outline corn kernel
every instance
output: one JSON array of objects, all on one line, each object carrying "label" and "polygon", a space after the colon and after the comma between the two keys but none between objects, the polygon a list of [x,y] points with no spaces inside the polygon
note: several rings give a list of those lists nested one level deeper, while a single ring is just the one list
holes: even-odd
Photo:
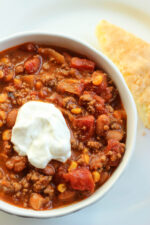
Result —
[{"label": "corn kernel", "polygon": [[76,169],[78,165],[77,162],[73,161],[72,160],[70,167],[69,165],[68,171],[70,171]]},{"label": "corn kernel", "polygon": [[9,62],[9,59],[6,57],[3,58],[2,59],[1,57],[0,62],[5,63],[5,64]]},{"label": "corn kernel", "polygon": [[98,75],[94,77],[92,83],[97,86],[101,84],[103,79],[104,78],[100,75]]},{"label": "corn kernel", "polygon": [[74,114],[80,114],[82,110],[81,108],[73,108],[75,109],[71,109],[71,112]]},{"label": "corn kernel", "polygon": [[67,188],[65,184],[61,183],[63,184],[59,184],[57,187],[58,191],[62,193],[62,192],[66,191]]},{"label": "corn kernel", "polygon": [[35,87],[38,91],[39,90],[43,87],[43,85],[41,81],[37,81],[35,85]]},{"label": "corn kernel", "polygon": [[2,134],[2,140],[7,141],[9,141],[11,138],[11,130],[5,130]]},{"label": "corn kernel", "polygon": [[100,179],[100,173],[96,171],[95,170],[92,174],[93,178],[95,183],[99,181]]},{"label": "corn kernel", "polygon": [[15,78],[14,81],[14,85],[17,87],[21,87],[22,83],[23,82],[19,79]]},{"label": "corn kernel", "polygon": [[84,154],[84,160],[86,164],[89,164],[89,161],[90,159],[88,154]]},{"label": "corn kernel", "polygon": [[83,150],[84,153],[88,153],[88,148],[85,147]]},{"label": "corn kernel", "polygon": [[8,97],[6,93],[2,93],[1,95],[0,93],[0,103],[4,103],[7,99],[7,97]]}]

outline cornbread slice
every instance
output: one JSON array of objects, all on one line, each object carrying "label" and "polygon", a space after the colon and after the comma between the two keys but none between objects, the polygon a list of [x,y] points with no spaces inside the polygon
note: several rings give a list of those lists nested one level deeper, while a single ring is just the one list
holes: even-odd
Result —
[{"label": "cornbread slice", "polygon": [[133,96],[136,103],[139,114],[144,124],[148,128],[150,128],[150,45],[144,41],[130,33],[106,21],[102,20],[97,26],[96,31],[96,35],[98,39],[100,46],[101,50],[114,62],[119,69],[123,75],[126,82]]}]

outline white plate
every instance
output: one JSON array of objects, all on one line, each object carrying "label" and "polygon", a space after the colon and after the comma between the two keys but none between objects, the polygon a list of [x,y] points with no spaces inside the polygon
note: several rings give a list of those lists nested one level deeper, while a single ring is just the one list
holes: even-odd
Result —
[{"label": "white plate", "polygon": [[[69,34],[82,39],[97,47],[98,45],[94,33],[95,27],[99,20],[105,19],[122,27],[144,39],[150,42],[150,1],[146,0],[93,0],[32,0],[15,0],[11,1],[7,0],[4,1],[0,0],[0,6],[1,10],[0,15],[0,28],[1,26],[0,38],[15,32],[36,29],[53,31],[55,33],[62,33]],[[16,217],[0,212],[0,224],[5,225],[20,224],[24,225],[28,224],[37,225],[41,224],[46,225],[50,224],[53,225],[77,225],[100,225],[114,225],[118,224],[125,225],[150,225],[150,140],[150,132],[144,128],[140,120],[139,121],[138,132],[136,148],[129,165],[125,172],[120,179],[115,185],[113,189],[101,200],[93,205],[74,214],[66,216],[62,218],[44,220],[28,219]],[[142,136],[145,132],[146,136]]]}]

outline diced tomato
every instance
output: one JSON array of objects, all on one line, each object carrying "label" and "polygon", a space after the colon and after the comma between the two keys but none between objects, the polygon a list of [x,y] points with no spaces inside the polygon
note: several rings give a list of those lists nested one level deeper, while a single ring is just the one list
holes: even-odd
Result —
[{"label": "diced tomato", "polygon": [[62,95],[60,95],[55,92],[50,96],[50,98],[49,99],[54,103],[62,107],[63,105],[63,98],[60,96]]},{"label": "diced tomato", "polygon": [[93,192],[94,190],[94,183],[91,172],[86,168],[80,168],[73,170],[68,173],[63,175],[65,180],[70,183],[70,184],[72,188],[73,189],[83,191],[88,191]]},{"label": "diced tomato", "polygon": [[42,64],[42,57],[38,55],[37,55],[35,56],[34,56],[26,60],[24,64],[25,69],[27,73],[31,74],[35,74],[39,72],[41,68]]},{"label": "diced tomato", "polygon": [[71,67],[76,68],[80,70],[88,70],[93,71],[95,67],[95,63],[93,61],[86,59],[82,59],[77,57],[73,57],[71,60]]},{"label": "diced tomato", "polygon": [[115,139],[110,139],[109,141],[108,139],[108,144],[105,150],[105,152],[106,154],[110,152],[111,150],[112,154],[111,157],[115,156],[114,157],[114,160],[111,160],[110,158],[109,162],[108,162],[111,167],[116,167],[119,163],[121,159],[120,157],[119,159],[117,155],[120,154],[121,156],[124,152],[124,146],[121,144],[123,143],[121,143]]},{"label": "diced tomato", "polygon": [[93,136],[94,132],[94,128],[95,122],[94,116],[90,115],[89,116],[85,116],[81,117],[75,119],[73,123],[74,126],[77,130],[79,127],[80,133],[79,138],[83,140],[85,140]]},{"label": "diced tomato", "polygon": [[101,95],[105,100],[106,102],[110,102],[109,101],[112,97],[112,91],[110,87],[106,87],[106,88],[102,93],[101,91]]},{"label": "diced tomato", "polygon": [[108,152],[111,151],[120,152],[121,143],[115,139],[112,139],[108,140],[107,150]]},{"label": "diced tomato", "polygon": [[34,87],[35,79],[35,75],[23,75],[25,76],[21,76],[21,81],[22,81],[29,85],[30,88],[33,88]]},{"label": "diced tomato", "polygon": [[64,79],[60,81],[57,86],[57,90],[61,93],[67,92],[70,93],[74,94],[78,96],[80,96],[84,89],[84,84],[81,80],[71,79]]}]

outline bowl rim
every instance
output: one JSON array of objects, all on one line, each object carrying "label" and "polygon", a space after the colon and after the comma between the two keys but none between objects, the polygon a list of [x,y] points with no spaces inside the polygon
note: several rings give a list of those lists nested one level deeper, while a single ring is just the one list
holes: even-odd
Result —
[{"label": "bowl rim", "polygon": [[[28,31],[16,33],[0,39],[0,47],[3,43],[12,42],[18,39],[25,39],[34,36],[40,36],[59,39],[65,39],[72,42],[76,45],[79,45],[99,56],[115,73],[122,84],[128,98],[129,104],[131,108],[132,116],[135,119],[132,121],[132,138],[129,150],[127,149],[121,162],[115,171],[107,181],[93,194],[89,197],[85,199],[66,206],[60,208],[40,211],[37,211],[29,209],[21,208],[16,206],[0,200],[0,210],[11,214],[24,217],[39,218],[51,218],[63,216],[77,211],[94,203],[102,198],[112,187],[116,182],[125,169],[132,155],[136,140],[137,122],[137,112],[135,103],[131,94],[124,80],[122,75],[116,66],[112,62],[112,61],[105,56],[102,52],[97,50],[89,44],[84,41],[74,37],[62,34],[56,34],[48,32],[40,31]],[[13,44],[3,49],[4,50],[17,45]],[[22,43],[29,42],[25,40],[18,43],[18,45]],[[115,82],[115,84],[118,89],[118,86]],[[129,129],[127,126],[127,131]],[[1,48],[0,51],[1,53]]]}]

